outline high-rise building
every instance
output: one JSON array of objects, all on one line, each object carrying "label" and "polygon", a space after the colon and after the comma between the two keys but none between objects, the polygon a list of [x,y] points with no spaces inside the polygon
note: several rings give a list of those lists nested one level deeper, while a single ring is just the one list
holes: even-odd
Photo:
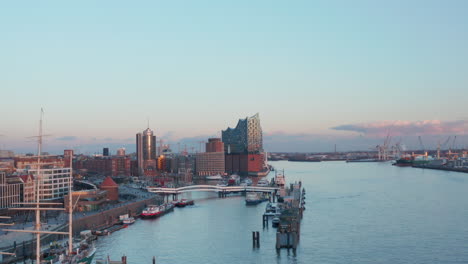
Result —
[{"label": "high-rise building", "polygon": [[103,156],[109,156],[109,148],[103,148]]},{"label": "high-rise building", "polygon": [[206,144],[206,152],[224,152],[224,144],[221,140],[221,138],[209,138],[207,143]]},{"label": "high-rise building", "polygon": [[155,170],[156,160],[156,137],[151,129],[148,128],[141,133],[136,134],[136,146],[137,154],[138,170],[141,175],[143,175],[145,170],[149,167],[155,167],[153,168],[149,168]]},{"label": "high-rise building", "polygon": [[260,124],[259,114],[257,112],[254,116],[239,120],[237,126],[234,128],[229,128],[223,131],[222,132],[222,140],[224,144],[225,156],[225,171],[228,173],[236,173],[242,175],[248,175],[255,176],[264,174],[267,170],[266,164],[264,158],[263,147],[262,130]]},{"label": "high-rise building", "polygon": [[239,120],[237,126],[234,128],[228,128],[222,132],[222,140],[224,144],[224,149],[227,154],[238,154],[255,153],[259,153],[263,152],[263,147],[262,130],[260,124],[260,120],[258,112],[254,116]]}]

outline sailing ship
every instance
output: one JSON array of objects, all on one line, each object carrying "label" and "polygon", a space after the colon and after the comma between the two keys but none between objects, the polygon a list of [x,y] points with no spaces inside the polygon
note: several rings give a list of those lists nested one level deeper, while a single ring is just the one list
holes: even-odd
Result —
[{"label": "sailing ship", "polygon": [[51,234],[68,235],[68,241],[62,244],[57,244],[55,249],[56,254],[49,254],[46,260],[50,263],[59,264],[91,264],[93,258],[95,254],[96,250],[92,242],[85,240],[81,241],[78,243],[73,243],[72,227],[73,215],[72,192],[73,188],[72,169],[72,156],[70,156],[70,174],[68,178],[68,193],[70,197],[68,207],[69,219],[68,228],[68,232],[49,231],[41,228],[41,211],[58,210],[66,210],[63,208],[51,207],[54,206],[64,205],[62,203],[46,202],[41,201],[40,193],[43,192],[42,165],[46,165],[46,163],[41,163],[42,145],[43,136],[42,131],[43,116],[44,112],[41,107],[39,126],[38,144],[37,165],[37,170],[35,180],[35,202],[29,202],[17,203],[24,206],[19,208],[9,208],[12,210],[30,210],[35,211],[35,230],[4,229],[5,231],[29,233],[32,233],[36,235],[36,263],[41,263],[42,254],[41,247],[41,234]]}]

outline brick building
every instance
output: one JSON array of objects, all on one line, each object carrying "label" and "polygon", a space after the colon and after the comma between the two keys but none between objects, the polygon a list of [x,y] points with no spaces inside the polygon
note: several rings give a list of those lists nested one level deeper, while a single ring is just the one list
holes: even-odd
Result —
[{"label": "brick building", "polygon": [[232,174],[236,173],[240,175],[246,175],[257,176],[259,172],[266,171],[265,164],[265,158],[263,153],[259,154],[229,154],[225,155],[225,169],[227,174]]},{"label": "brick building", "polygon": [[218,175],[216,174],[225,175],[225,157],[224,152],[207,152],[203,153],[196,153],[196,165],[197,175],[201,176]]},{"label": "brick building", "polygon": [[110,157],[88,157],[84,159],[74,161],[73,165],[75,169],[84,169],[90,172],[101,174],[107,176],[131,176],[131,158],[124,156],[112,156]]}]

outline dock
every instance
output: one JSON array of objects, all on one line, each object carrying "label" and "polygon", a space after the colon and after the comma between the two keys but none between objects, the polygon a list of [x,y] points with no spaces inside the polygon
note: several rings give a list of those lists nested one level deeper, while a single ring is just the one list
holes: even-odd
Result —
[{"label": "dock", "polygon": [[278,202],[282,202],[282,210],[279,219],[278,229],[276,235],[276,249],[278,250],[282,248],[289,248],[296,249],[300,239],[300,225],[303,214],[305,207],[305,191],[302,187],[302,183],[300,181],[299,183],[291,184],[289,188],[286,191],[289,196],[282,197],[278,199]]}]

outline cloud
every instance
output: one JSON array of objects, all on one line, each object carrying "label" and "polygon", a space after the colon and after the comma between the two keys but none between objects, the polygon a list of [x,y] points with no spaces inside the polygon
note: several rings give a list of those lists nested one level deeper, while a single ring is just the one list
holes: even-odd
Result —
[{"label": "cloud", "polygon": [[74,136],[65,136],[61,137],[55,139],[57,140],[64,141],[73,141],[78,139],[78,137]]},{"label": "cloud", "polygon": [[387,134],[394,136],[428,135],[464,135],[468,129],[468,120],[443,121],[439,120],[426,120],[422,121],[385,121],[365,123],[351,124],[340,125],[330,128],[334,130],[348,131],[362,133],[372,136],[384,136]]}]

